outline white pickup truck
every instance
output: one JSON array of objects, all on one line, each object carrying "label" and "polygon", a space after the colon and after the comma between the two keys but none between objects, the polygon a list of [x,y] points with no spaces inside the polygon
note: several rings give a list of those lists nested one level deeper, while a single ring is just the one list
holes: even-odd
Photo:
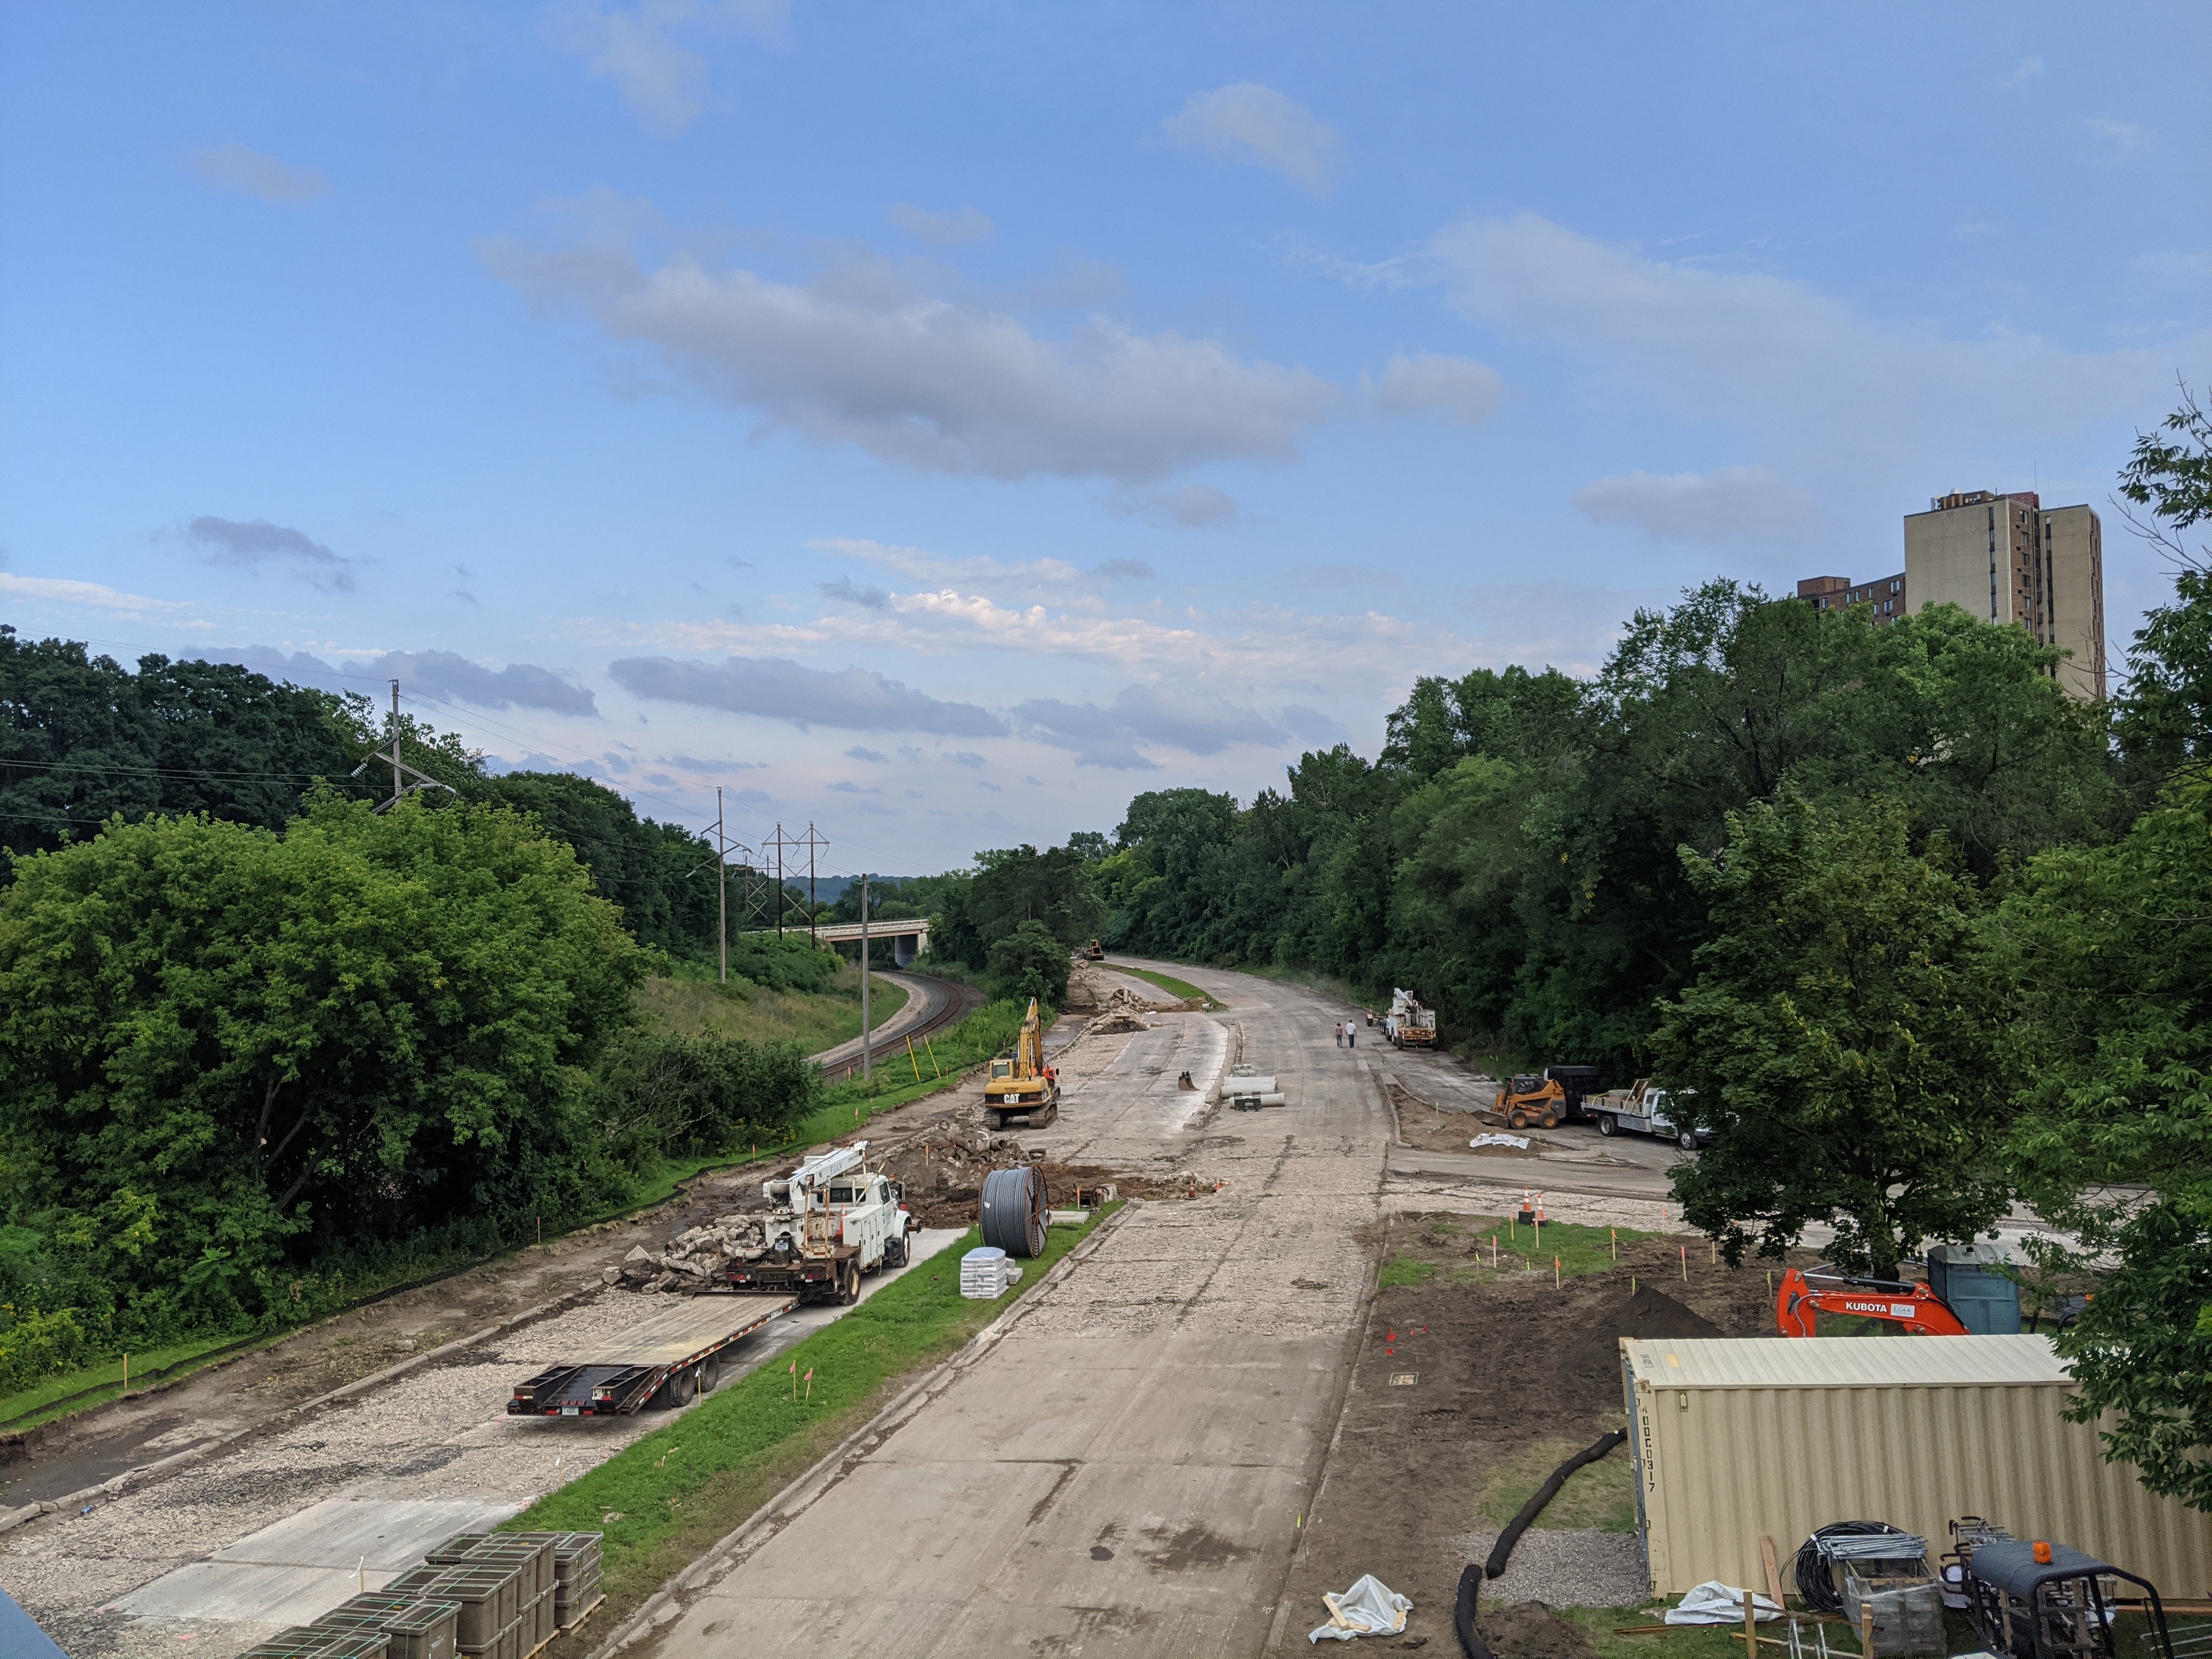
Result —
[{"label": "white pickup truck", "polygon": [[1599,1134],[1609,1137],[1627,1131],[1674,1139],[1686,1152],[1710,1143],[1711,1132],[1680,1130],[1666,1114],[1667,1091],[1640,1079],[1632,1088],[1586,1098],[1583,1111],[1595,1121]]},{"label": "white pickup truck", "polygon": [[920,1224],[903,1207],[901,1185],[865,1168],[866,1141],[809,1157],[791,1176],[763,1182],[763,1194],[773,1206],[765,1225],[768,1252],[757,1259],[733,1261],[727,1272],[734,1290],[798,1295],[804,1301],[836,1300],[848,1305],[859,1298],[860,1276],[883,1267],[902,1267],[908,1258],[908,1234]]}]

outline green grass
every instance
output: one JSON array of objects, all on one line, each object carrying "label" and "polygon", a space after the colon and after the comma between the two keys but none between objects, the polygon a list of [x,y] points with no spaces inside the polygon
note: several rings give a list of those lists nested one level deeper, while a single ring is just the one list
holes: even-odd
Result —
[{"label": "green grass", "polygon": [[[912,1374],[946,1358],[1012,1304],[1099,1224],[1097,1218],[1082,1228],[1051,1228],[1044,1256],[1024,1263],[1022,1283],[996,1302],[966,1301],[958,1295],[959,1259],[980,1237],[975,1231],[761,1368],[732,1382],[682,1418],[651,1433],[505,1523],[508,1530],[589,1530],[605,1533],[605,1589],[612,1613],[602,1632],[874,1413]],[[794,1394],[791,1364],[801,1379],[813,1371],[811,1400],[802,1380]]]},{"label": "green grass", "polygon": [[1173,976],[1151,970],[1136,968],[1109,960],[1103,965],[1115,971],[1139,978],[1182,1000],[1198,1002],[1207,1011],[1218,1010],[1224,1006],[1200,988]]},{"label": "green grass", "polygon": [[[1553,1256],[1559,1258],[1559,1274],[1564,1279],[1613,1267],[1613,1237],[1617,1231],[1622,1244],[1636,1239],[1656,1239],[1660,1235],[1626,1228],[1587,1228],[1570,1221],[1548,1221],[1539,1228],[1524,1228],[1508,1218],[1493,1221],[1431,1221],[1424,1231],[1455,1237],[1463,1226],[1475,1234],[1475,1255],[1470,1256],[1422,1246],[1417,1238],[1401,1244],[1382,1269],[1384,1285],[1424,1285],[1441,1271],[1448,1285],[1482,1285],[1534,1272],[1550,1272]],[[1498,1239],[1498,1265],[1491,1268],[1491,1239]]]},{"label": "green grass", "polygon": [[[1620,1534],[1635,1531],[1635,1510],[1630,1459],[1625,1446],[1572,1474],[1531,1526],[1537,1529],[1594,1529]],[[1474,1509],[1477,1521],[1494,1530],[1502,1529],[1559,1465],[1586,1448],[1588,1442],[1550,1437],[1530,1443],[1485,1473],[1477,1488]]]},{"label": "green grass", "polygon": [[1379,1271],[1378,1284],[1382,1287],[1417,1286],[1427,1284],[1439,1271],[1439,1263],[1413,1257],[1401,1251],[1394,1253]]},{"label": "green grass", "polygon": [[[124,1357],[118,1356],[77,1370],[49,1377],[32,1387],[0,1398],[0,1428],[13,1433],[118,1398],[123,1393]],[[130,1376],[133,1390],[158,1382],[167,1382],[254,1347],[268,1346],[292,1334],[289,1329],[257,1335],[230,1334],[202,1338],[129,1356]]]},{"label": "green grass", "polygon": [[[711,977],[655,975],[638,990],[638,1007],[650,1029],[679,1036],[710,1035],[760,1042],[789,1041],[811,1054],[858,1036],[861,1029],[858,966],[846,963],[830,988],[821,994],[778,990],[734,977],[725,986]],[[906,991],[872,972],[870,1010],[872,1022],[878,1025],[904,1005]]]}]

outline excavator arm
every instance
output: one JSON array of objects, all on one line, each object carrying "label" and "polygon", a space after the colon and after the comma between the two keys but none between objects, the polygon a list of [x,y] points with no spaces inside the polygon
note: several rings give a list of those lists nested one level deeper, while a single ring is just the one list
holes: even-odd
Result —
[{"label": "excavator arm", "polygon": [[1784,1336],[1811,1337],[1814,1334],[1817,1314],[1875,1318],[1899,1324],[1907,1334],[1961,1335],[1969,1334],[1956,1313],[1926,1284],[1832,1275],[1808,1274],[1795,1267],[1785,1270],[1778,1290],[1776,1310],[1778,1327]]}]

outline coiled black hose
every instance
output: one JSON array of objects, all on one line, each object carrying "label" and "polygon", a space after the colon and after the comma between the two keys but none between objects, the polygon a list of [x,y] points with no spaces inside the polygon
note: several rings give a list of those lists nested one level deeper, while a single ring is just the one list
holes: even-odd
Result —
[{"label": "coiled black hose", "polygon": [[1844,1615],[1844,1603],[1827,1559],[1819,1547],[1823,1538],[1854,1536],[1906,1535],[1901,1528],[1882,1522],[1855,1521],[1833,1523],[1817,1528],[1806,1540],[1794,1559],[1793,1573],[1800,1595],[1812,1609],[1838,1617]]},{"label": "coiled black hose", "polygon": [[1476,1632],[1474,1620],[1480,1589],[1485,1579],[1498,1577],[1505,1570],[1510,1556],[1521,1536],[1576,1471],[1601,1459],[1627,1439],[1626,1431],[1612,1431],[1559,1466],[1536,1491],[1499,1536],[1486,1564],[1480,1566],[1470,1562],[1460,1576],[1455,1603],[1454,1626],[1466,1659],[1496,1659]]},{"label": "coiled black hose", "polygon": [[1466,1659],[1495,1659],[1494,1654],[1479,1637],[1474,1622],[1479,1590],[1484,1580],[1484,1569],[1471,1562],[1464,1568],[1458,1584],[1454,1614],[1454,1627]]},{"label": "coiled black hose", "polygon": [[1486,1577],[1493,1580],[1503,1574],[1519,1538],[1577,1470],[1602,1458],[1627,1439],[1626,1431],[1616,1430],[1599,1437],[1592,1445],[1560,1465],[1532,1496],[1500,1534],[1485,1565]]}]

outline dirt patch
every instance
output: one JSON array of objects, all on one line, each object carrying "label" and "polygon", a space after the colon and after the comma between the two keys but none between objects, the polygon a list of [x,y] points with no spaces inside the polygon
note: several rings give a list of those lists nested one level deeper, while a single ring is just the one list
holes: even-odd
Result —
[{"label": "dirt patch", "polygon": [[1529,1601],[1491,1609],[1478,1603],[1476,1624],[1478,1632],[1498,1659],[1595,1659],[1595,1650],[1583,1626],[1557,1615],[1541,1602]]},{"label": "dirt patch", "polygon": [[[1490,1220],[1443,1214],[1395,1216],[1374,1230],[1385,1261],[1429,1269],[1426,1283],[1384,1285],[1372,1305],[1325,1480],[1286,1590],[1292,1610],[1279,1653],[1301,1652],[1321,1596],[1370,1572],[1415,1603],[1407,1636],[1428,1635],[1449,1650],[1453,1596],[1474,1536],[1493,1536],[1496,1513],[1511,1514],[1557,1462],[1625,1421],[1618,1339],[1776,1334],[1765,1264],[1734,1269],[1705,1257],[1705,1242],[1668,1237],[1621,1239],[1619,1257],[1554,1285],[1551,1272],[1490,1271]],[[1582,1628],[1538,1607],[1501,1605],[1481,1614],[1486,1632],[1496,1619],[1510,1621],[1489,1639],[1499,1659],[1591,1659]],[[1566,1505],[1563,1518],[1585,1527],[1632,1525],[1632,1513],[1611,1498],[1618,1471],[1577,1474],[1594,1487],[1587,1502]]]}]

